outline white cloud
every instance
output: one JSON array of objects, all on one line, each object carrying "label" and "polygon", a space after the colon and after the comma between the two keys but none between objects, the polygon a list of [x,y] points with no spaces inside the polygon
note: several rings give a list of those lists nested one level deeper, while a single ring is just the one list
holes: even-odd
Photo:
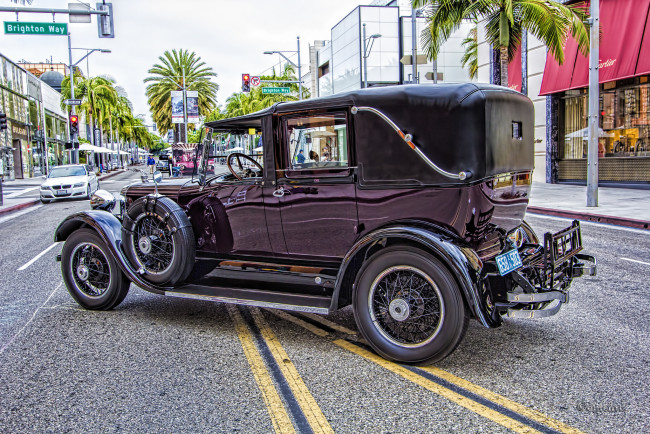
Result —
[{"label": "white cloud", "polygon": [[[72,47],[105,48],[112,50],[110,54],[94,53],[79,65],[85,73],[88,64],[91,75],[109,74],[123,87],[134,105],[134,113],[149,113],[143,81],[148,70],[166,50],[183,48],[196,52],[218,75],[215,81],[219,84],[218,101],[222,105],[228,96],[240,89],[242,73],[259,74],[278,63],[278,56],[263,55],[263,51],[274,50],[296,51],[296,36],[300,36],[303,73],[307,72],[308,58],[308,44],[316,40],[330,40],[330,29],[356,6],[370,1],[348,0],[289,0],[275,1],[253,0],[246,1],[236,0],[113,0],[116,38],[112,39],[98,39],[96,17],[91,24],[70,24]],[[51,57],[55,63],[68,62],[67,39],[59,36],[11,35],[0,34],[0,52],[14,61],[42,62]],[[68,0],[33,0],[32,7],[42,8],[67,9]],[[46,14],[20,14],[20,22],[51,22],[53,16]],[[16,17],[14,13],[2,13],[2,21],[15,21]],[[84,51],[73,51],[73,62],[83,56]],[[56,22],[67,22],[67,15],[56,15]]]}]

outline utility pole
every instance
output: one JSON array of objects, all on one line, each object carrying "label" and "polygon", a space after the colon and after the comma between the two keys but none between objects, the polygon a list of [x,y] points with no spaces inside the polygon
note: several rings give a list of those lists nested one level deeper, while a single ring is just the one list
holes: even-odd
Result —
[{"label": "utility pole", "polygon": [[183,105],[184,125],[184,129],[185,143],[188,143],[187,130],[187,117],[186,96],[186,92],[185,73],[184,68],[183,66],[182,74],[182,78],[183,84],[182,82],[183,96]]},{"label": "utility pole", "polygon": [[[74,66],[72,61],[71,40],[70,32],[68,32],[67,37],[68,43],[69,59],[70,71],[69,75],[70,79],[70,85],[71,99],[75,99],[74,92]],[[70,139],[72,144],[71,155],[71,159],[73,164],[79,164],[79,150],[75,146],[76,138],[76,134],[72,132],[72,129],[70,121],[70,116],[68,116],[68,120],[70,131]],[[71,109],[71,114],[76,116],[76,106],[72,104]],[[92,126],[93,130],[93,143],[94,141],[94,125]]]},{"label": "utility pole", "polygon": [[415,85],[418,82],[417,77],[417,54],[416,25],[417,9],[414,7],[412,7],[412,67],[412,81]]},{"label": "utility pole", "polygon": [[297,36],[297,61],[298,71],[299,91],[299,100],[303,100],[302,83],[301,69],[300,52],[300,38],[301,37]]},{"label": "utility pole", "polygon": [[367,71],[367,65],[366,44],[366,23],[363,23],[362,30],[363,47],[364,49],[363,57],[364,65],[363,64],[364,70],[363,69],[364,78],[364,88],[368,88]]},{"label": "utility pole", "polygon": [[598,207],[598,169],[599,111],[599,6],[599,1],[592,1],[591,6],[589,22],[591,26],[590,31],[589,83],[589,106],[588,129],[588,157],[587,180],[587,207]]}]

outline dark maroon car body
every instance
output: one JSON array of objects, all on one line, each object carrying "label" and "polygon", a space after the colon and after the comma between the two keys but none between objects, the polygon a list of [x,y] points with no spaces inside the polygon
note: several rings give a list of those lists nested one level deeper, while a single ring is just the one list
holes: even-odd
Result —
[{"label": "dark maroon car body", "polygon": [[[101,210],[72,215],[57,230],[56,239],[60,241],[82,225],[98,230],[126,277],[143,288],[164,295],[326,313],[353,303],[356,282],[367,261],[380,250],[399,245],[422,251],[438,260],[452,274],[468,313],[487,327],[499,326],[504,315],[528,317],[543,316],[552,300],[558,303],[548,315],[558,311],[573,277],[595,272],[592,258],[581,253],[580,227],[576,224],[559,234],[547,234],[541,244],[524,220],[532,180],[534,115],[531,101],[520,93],[490,85],[462,84],[375,88],[306,101],[278,104],[261,112],[206,124],[211,136],[254,131],[264,140],[263,171],[238,179],[217,163],[215,174],[207,173],[207,163],[193,179],[169,179],[157,186],[157,194],[174,200],[189,218],[195,239],[195,265],[187,278],[172,286],[153,283],[123,255],[121,220]],[[299,165],[290,151],[289,126],[293,119],[320,118],[334,115],[345,128],[335,132],[347,148],[346,163]],[[494,257],[512,248],[518,249],[524,265],[518,270],[501,277]],[[127,211],[133,202],[149,194],[155,200],[152,183],[134,184],[123,191]],[[197,152],[197,164],[219,159],[209,138]]]}]

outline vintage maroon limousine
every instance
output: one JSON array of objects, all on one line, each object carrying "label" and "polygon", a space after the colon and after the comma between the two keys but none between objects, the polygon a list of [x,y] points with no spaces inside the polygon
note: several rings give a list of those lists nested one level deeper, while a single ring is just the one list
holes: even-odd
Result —
[{"label": "vintage maroon limousine", "polygon": [[[112,309],[125,298],[131,282],[146,290],[162,295],[327,314],[350,304],[360,332],[380,355],[392,360],[428,364],[449,355],[461,341],[471,317],[487,327],[499,327],[503,316],[529,318],[554,315],[565,301],[573,278],[596,272],[595,258],[583,253],[579,223],[555,234],[548,233],[540,240],[524,220],[530,192],[533,163],[533,105],[526,96],[502,87],[471,84],[446,84],[374,88],[297,102],[281,103],[255,114],[208,123],[196,157],[197,170],[193,179],[136,184],[124,189],[120,216],[111,213],[116,200],[107,191],[96,194],[90,204],[97,210],[72,214],[56,229],[55,241],[66,241],[61,256],[63,277],[73,299],[88,309]],[[225,142],[263,151],[255,156],[217,151]],[[225,161],[225,165],[216,164],[216,173],[208,173],[208,161]]]}]

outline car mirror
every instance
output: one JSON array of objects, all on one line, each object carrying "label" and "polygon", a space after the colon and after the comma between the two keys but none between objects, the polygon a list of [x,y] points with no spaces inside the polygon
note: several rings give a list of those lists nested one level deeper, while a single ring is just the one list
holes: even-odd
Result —
[{"label": "car mirror", "polygon": [[116,200],[112,193],[102,189],[99,189],[91,196],[90,201],[90,205],[92,209],[97,209],[106,211],[111,212],[115,206]]},{"label": "car mirror", "polygon": [[161,182],[163,178],[162,174],[160,171],[156,170],[153,174],[153,182],[157,184]]}]

